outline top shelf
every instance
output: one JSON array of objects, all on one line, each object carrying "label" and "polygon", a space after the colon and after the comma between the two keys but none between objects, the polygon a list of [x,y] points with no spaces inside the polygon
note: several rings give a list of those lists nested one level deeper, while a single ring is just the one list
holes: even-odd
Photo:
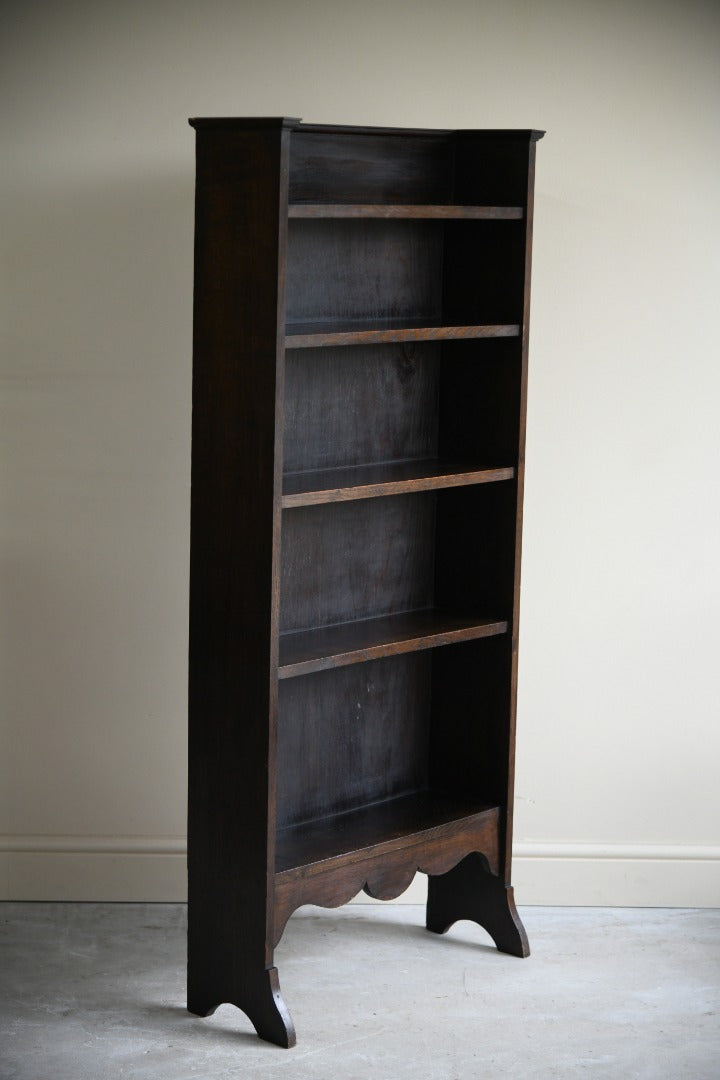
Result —
[{"label": "top shelf", "polygon": [[421,204],[353,204],[331,203],[291,203],[288,208],[288,218],[321,219],[333,218],[394,219],[461,219],[484,220],[521,220],[525,214],[522,206],[488,206]]}]

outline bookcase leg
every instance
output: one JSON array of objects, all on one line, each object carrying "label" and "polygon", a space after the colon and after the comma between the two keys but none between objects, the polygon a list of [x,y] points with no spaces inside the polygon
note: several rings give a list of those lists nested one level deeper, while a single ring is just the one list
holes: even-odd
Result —
[{"label": "bookcase leg", "polygon": [[242,992],[219,999],[188,994],[188,1010],[196,1015],[205,1016],[211,1015],[224,1002],[231,1003],[247,1014],[260,1038],[285,1048],[293,1047],[297,1041],[293,1021],[282,996],[279,983],[277,968],[272,967],[261,971],[256,979],[246,979]]},{"label": "bookcase leg", "polygon": [[489,933],[499,951],[526,958],[530,951],[527,937],[515,907],[512,886],[506,886],[503,880],[489,871],[485,858],[480,853],[471,853],[454,868],[445,874],[429,877],[426,925],[428,930],[440,934],[444,933],[457,921],[465,919],[476,922]]}]

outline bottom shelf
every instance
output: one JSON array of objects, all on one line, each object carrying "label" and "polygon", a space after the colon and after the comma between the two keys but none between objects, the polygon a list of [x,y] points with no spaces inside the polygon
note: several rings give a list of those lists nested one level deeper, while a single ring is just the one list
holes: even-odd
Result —
[{"label": "bottom shelf", "polygon": [[497,821],[498,808],[486,804],[453,798],[444,794],[430,791],[420,791],[358,809],[278,830],[276,848],[276,874],[302,868],[306,873],[316,866],[323,869],[329,862],[346,864],[352,861],[389,854],[408,846],[433,840],[449,841],[478,826]]},{"label": "bottom shelf", "polygon": [[473,801],[455,799],[436,792],[419,791],[404,796],[319,820],[280,829],[277,834],[273,924],[275,945],[279,942],[288,919],[294,910],[305,904],[335,907],[345,903],[363,889],[374,898],[384,900],[399,896],[409,885],[418,870],[434,876],[446,873],[472,852],[481,852],[491,873],[499,873],[500,808]]}]

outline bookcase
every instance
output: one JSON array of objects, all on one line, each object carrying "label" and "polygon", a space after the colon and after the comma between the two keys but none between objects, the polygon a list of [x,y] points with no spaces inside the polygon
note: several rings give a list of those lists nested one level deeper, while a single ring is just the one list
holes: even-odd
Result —
[{"label": "bookcase", "polygon": [[413,130],[314,125],[287,118],[195,119],[197,158],[195,256],[189,672],[188,1009],[203,1016],[228,1001],[246,1012],[261,1037],[288,1047],[296,1038],[272,956],[292,912],[303,904],[340,906],[362,890],[381,900],[401,895],[418,870],[428,874],[427,928],[440,934],[460,918],[485,926],[500,950],[525,957],[529,947],[512,899],[511,856],[519,583],[534,159],[539,130]]}]

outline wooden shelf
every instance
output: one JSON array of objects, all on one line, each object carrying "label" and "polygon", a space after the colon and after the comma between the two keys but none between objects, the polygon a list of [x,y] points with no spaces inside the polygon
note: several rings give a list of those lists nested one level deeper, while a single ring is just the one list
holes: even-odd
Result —
[{"label": "wooden shelf", "polygon": [[508,621],[428,609],[424,609],[300,631],[287,632],[280,635],[278,677],[283,679],[390,656],[506,633],[508,628]]},{"label": "wooden shelf", "polygon": [[286,326],[285,348],[302,348],[347,345],[376,344],[398,342],[511,337],[519,336],[521,327],[517,324],[469,325],[445,325],[434,319],[387,318],[389,319],[290,323]]},{"label": "wooden shelf", "polygon": [[282,507],[288,508],[368,498],[509,480],[515,476],[514,467],[487,467],[464,465],[431,459],[404,461],[351,467],[287,473],[283,481]]},{"label": "wooden shelf", "polygon": [[485,804],[450,797],[440,793],[421,791],[355,810],[278,830],[276,846],[276,874],[288,873],[296,869],[324,864],[331,860],[340,863],[388,854],[413,842],[442,839],[446,841],[464,829],[472,829],[485,825],[491,830],[497,828],[498,808]]},{"label": "wooden shelf", "polygon": [[297,203],[288,205],[288,218],[303,219],[333,219],[337,218],[388,219],[511,220],[523,219],[524,213],[521,206],[482,206],[460,205],[418,204],[352,204],[330,203]]}]

